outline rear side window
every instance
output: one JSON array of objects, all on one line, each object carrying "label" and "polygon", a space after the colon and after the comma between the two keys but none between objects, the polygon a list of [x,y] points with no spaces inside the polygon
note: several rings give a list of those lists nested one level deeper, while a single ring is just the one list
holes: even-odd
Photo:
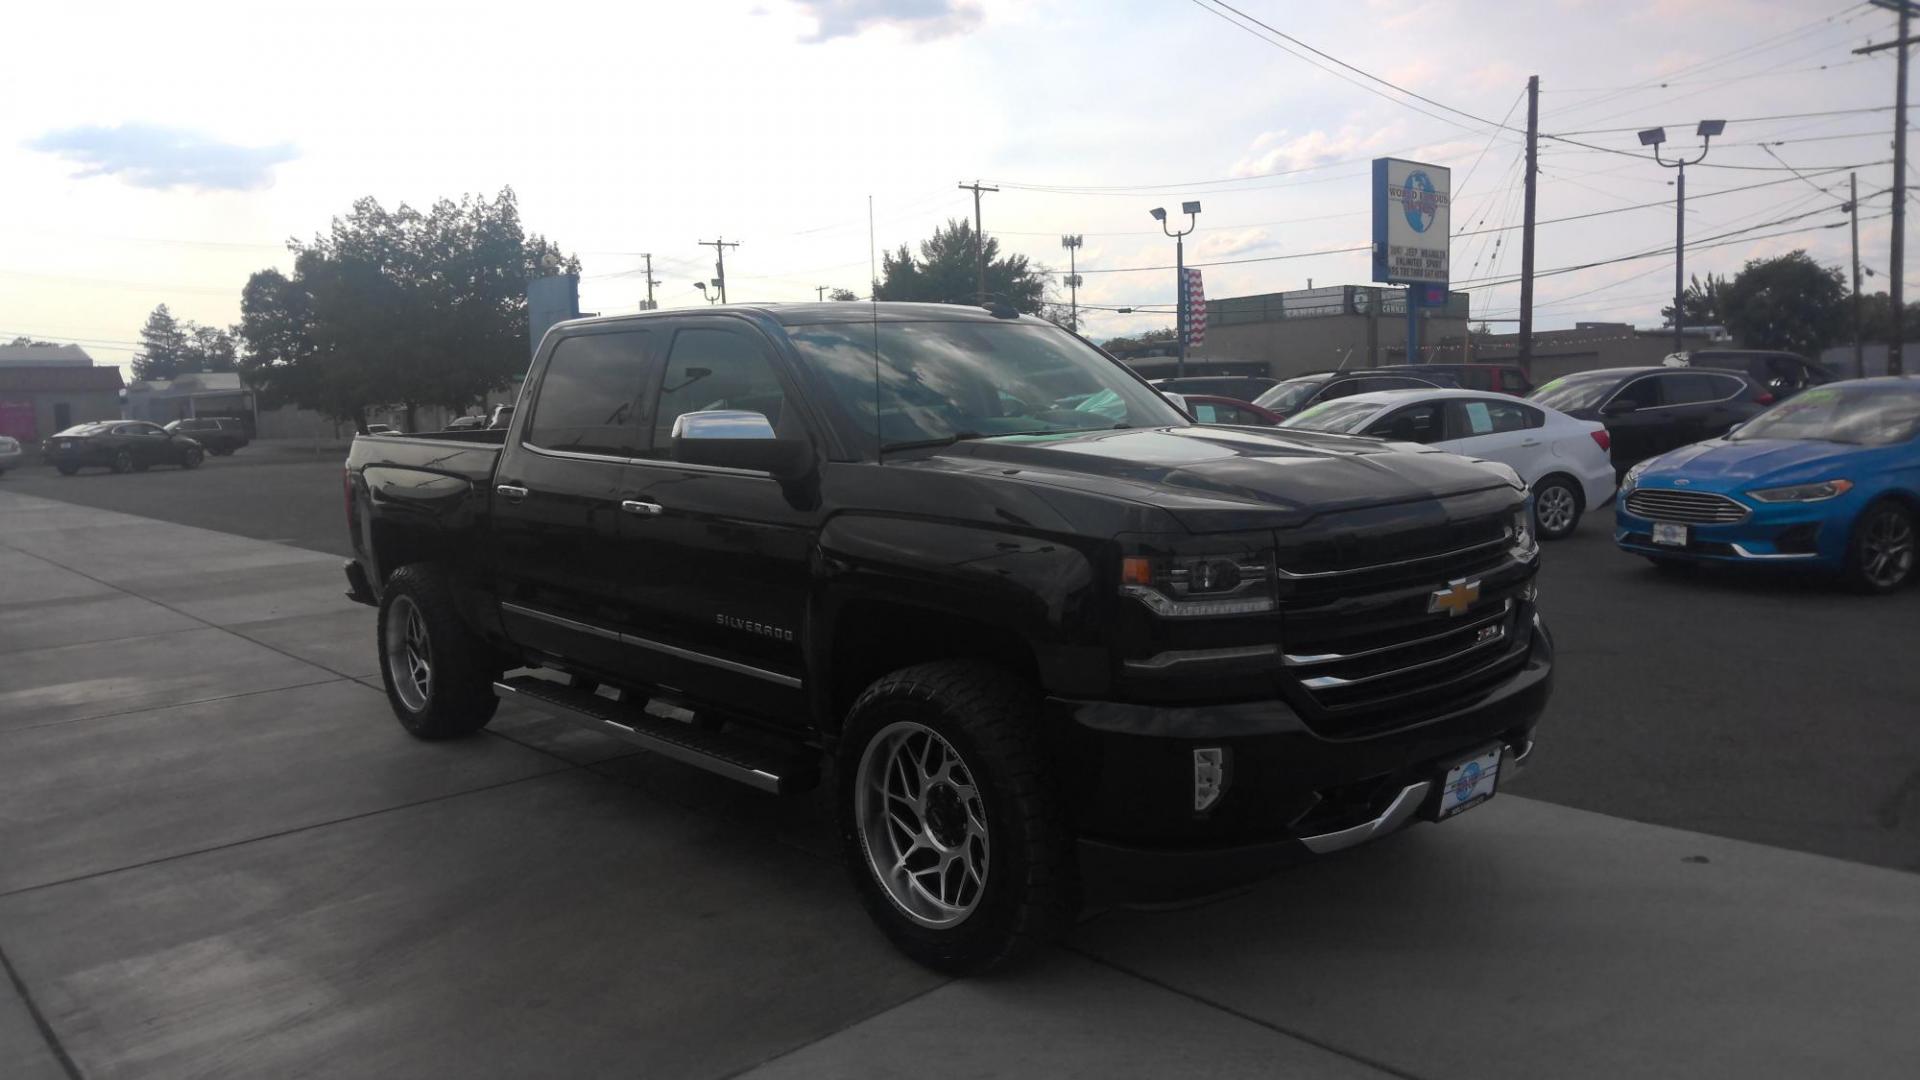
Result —
[{"label": "rear side window", "polygon": [[1516,401],[1483,400],[1451,401],[1456,431],[1451,434],[1451,438],[1465,438],[1523,430],[1539,426],[1544,420],[1545,415]]},{"label": "rear side window", "polygon": [[1440,403],[1422,403],[1397,410],[1368,427],[1366,434],[1401,441],[1425,444],[1441,441],[1443,429]]},{"label": "rear side window", "polygon": [[1372,392],[1393,390],[1425,388],[1434,385],[1429,381],[1410,377],[1390,376],[1378,376],[1361,380],[1365,392]]},{"label": "rear side window", "polygon": [[1524,394],[1528,387],[1527,381],[1523,373],[1515,370],[1501,369],[1499,373],[1500,384],[1499,388],[1509,393],[1518,394]]},{"label": "rear side window", "polygon": [[783,431],[785,396],[763,343],[747,332],[727,327],[687,327],[675,333],[655,414],[651,456],[665,459],[671,455],[671,433],[677,417],[694,411],[741,410],[763,414],[778,434]]},{"label": "rear side window", "polygon": [[630,457],[640,454],[645,432],[636,415],[644,379],[650,370],[649,334],[640,331],[567,337],[556,346],[544,374],[525,441],[536,447],[551,450]]},{"label": "rear side window", "polygon": [[1742,384],[1734,377],[1700,372],[1686,372],[1659,376],[1661,405],[1681,405],[1722,400],[1735,394]]}]

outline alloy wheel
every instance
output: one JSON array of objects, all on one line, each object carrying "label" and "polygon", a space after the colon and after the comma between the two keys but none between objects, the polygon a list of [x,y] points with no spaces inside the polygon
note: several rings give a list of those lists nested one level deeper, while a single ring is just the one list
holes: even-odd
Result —
[{"label": "alloy wheel", "polygon": [[1577,512],[1577,507],[1572,491],[1561,484],[1551,484],[1536,492],[1536,516],[1542,533],[1556,536],[1572,528]]},{"label": "alloy wheel", "polygon": [[1916,555],[1916,538],[1913,523],[1906,515],[1892,510],[1885,510],[1875,515],[1868,523],[1864,537],[1861,564],[1862,573],[1874,586],[1890,589],[1905,580],[1912,570]]},{"label": "alloy wheel", "polygon": [[856,778],[855,816],[871,872],[902,912],[921,926],[944,929],[961,923],[975,911],[984,893],[989,869],[990,833],[984,803],[971,771],[949,742],[929,727],[912,721],[897,721],[876,732],[863,753]]},{"label": "alloy wheel", "polygon": [[412,598],[402,595],[394,598],[387,618],[385,640],[386,659],[394,687],[404,705],[411,711],[418,712],[425,708],[432,689],[432,649],[423,615]]}]

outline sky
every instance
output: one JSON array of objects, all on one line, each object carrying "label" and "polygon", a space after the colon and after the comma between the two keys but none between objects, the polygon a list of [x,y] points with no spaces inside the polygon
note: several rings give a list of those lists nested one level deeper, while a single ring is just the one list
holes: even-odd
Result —
[{"label": "sky", "polygon": [[[1369,281],[1369,158],[1393,154],[1452,168],[1454,237],[1453,277],[1478,317],[1512,320],[1517,300],[1519,209],[1525,84],[1539,74],[1544,133],[1539,166],[1536,328],[1615,320],[1656,327],[1672,287],[1672,256],[1605,262],[1673,245],[1672,173],[1645,157],[1634,132],[1663,124],[1673,150],[1695,150],[1698,119],[1728,120],[1702,165],[1688,169],[1688,272],[1734,274],[1746,260],[1804,248],[1831,266],[1848,263],[1843,166],[1858,166],[1865,292],[1886,288],[1894,64],[1889,53],[1855,57],[1852,48],[1892,38],[1892,14],[1842,0],[1370,0],[1342,5],[1253,0],[637,0],[618,4],[236,3],[68,3],[15,11],[8,60],[0,75],[0,333],[80,343],[102,363],[129,363],[144,317],[157,303],[203,324],[237,323],[241,288],[253,270],[291,267],[286,240],[313,237],[363,195],[390,206],[513,187],[527,228],[581,256],[584,311],[634,311],[645,294],[641,254],[651,252],[661,307],[702,304],[692,283],[712,276],[710,239],[727,238],[730,300],[811,300],[820,285],[867,293],[872,252],[916,243],[974,207],[963,181],[999,186],[982,198],[985,229],[1004,247],[1065,274],[1062,233],[1079,233],[1083,330],[1096,339],[1172,325],[1172,314],[1106,310],[1171,305],[1173,271],[1173,246],[1147,212],[1202,201],[1186,250],[1213,298]],[[1333,59],[1324,59],[1249,22],[1256,19]]]}]

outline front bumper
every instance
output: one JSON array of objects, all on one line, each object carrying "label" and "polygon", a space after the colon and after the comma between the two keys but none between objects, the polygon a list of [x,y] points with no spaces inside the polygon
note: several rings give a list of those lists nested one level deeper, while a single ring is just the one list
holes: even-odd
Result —
[{"label": "front bumper", "polygon": [[[1450,765],[1495,742],[1503,746],[1502,784],[1528,759],[1535,729],[1551,694],[1553,645],[1538,619],[1524,662],[1470,702],[1403,728],[1355,738],[1333,739],[1316,734],[1289,705],[1279,699],[1197,709],[1102,702],[1055,702],[1065,716],[1063,759],[1077,763],[1066,780],[1078,830],[1081,871],[1091,900],[1139,903],[1171,902],[1216,893],[1250,882],[1292,862],[1342,849],[1391,833],[1436,808],[1436,782]],[[1227,750],[1228,778],[1224,794],[1203,812],[1194,810],[1194,750],[1213,746]]]},{"label": "front bumper", "polygon": [[1749,516],[1741,522],[1724,524],[1689,524],[1685,546],[1654,544],[1652,537],[1655,520],[1628,512],[1624,499],[1615,509],[1614,541],[1621,550],[1635,554],[1693,562],[1790,568],[1794,567],[1836,570],[1845,564],[1850,521],[1858,509],[1852,497],[1812,504],[1758,504],[1738,499],[1752,508]]}]

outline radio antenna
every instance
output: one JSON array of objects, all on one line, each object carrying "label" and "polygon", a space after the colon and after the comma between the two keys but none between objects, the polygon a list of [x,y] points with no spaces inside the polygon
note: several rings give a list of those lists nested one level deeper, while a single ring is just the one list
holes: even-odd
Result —
[{"label": "radio antenna", "polygon": [[875,412],[874,417],[876,449],[876,464],[882,464],[884,455],[881,428],[881,368],[878,347],[878,335],[876,245],[874,222],[873,195],[868,195],[869,222],[870,292],[871,334],[874,369],[874,396]]}]

